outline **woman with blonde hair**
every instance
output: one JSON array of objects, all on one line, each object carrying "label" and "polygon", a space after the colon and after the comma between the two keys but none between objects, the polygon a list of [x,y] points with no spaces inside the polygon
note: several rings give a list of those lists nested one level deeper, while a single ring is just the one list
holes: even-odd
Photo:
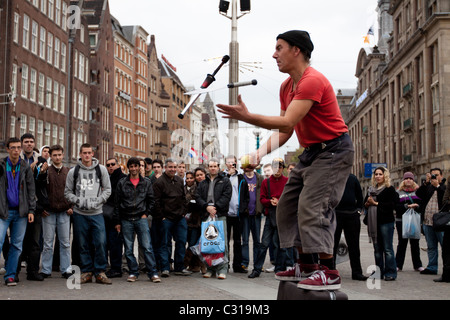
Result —
[{"label": "woman with blonde hair", "polygon": [[387,281],[392,281],[396,279],[397,275],[397,269],[393,245],[394,223],[395,223],[394,212],[398,199],[398,195],[394,187],[390,183],[389,169],[382,167],[377,167],[374,171],[372,178],[372,184],[369,188],[368,193],[364,201],[367,212],[367,223],[369,236],[373,243],[374,248],[375,262],[379,270],[375,274],[376,277],[383,278]]},{"label": "woman with blonde hair", "polygon": [[396,256],[397,270],[402,270],[403,268],[407,246],[409,240],[413,265],[413,266],[416,271],[420,271],[424,270],[420,257],[419,239],[404,239],[402,236],[402,223],[403,215],[407,210],[411,208],[418,212],[420,207],[422,204],[422,200],[416,195],[416,191],[419,187],[414,180],[414,174],[411,172],[407,172],[403,174],[403,179],[397,191],[399,195],[399,201],[396,207],[396,226],[398,237],[398,242]]}]

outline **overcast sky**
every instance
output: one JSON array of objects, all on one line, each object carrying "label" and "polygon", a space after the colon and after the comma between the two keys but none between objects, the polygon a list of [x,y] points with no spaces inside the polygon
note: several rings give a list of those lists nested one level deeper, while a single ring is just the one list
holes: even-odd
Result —
[{"label": "overcast sky", "polygon": [[[278,34],[294,29],[305,30],[309,32],[315,48],[312,54],[311,65],[325,75],[330,81],[335,89],[356,89],[355,71],[358,53],[365,46],[364,38],[369,28],[375,24],[376,33],[376,12],[377,0],[320,0],[316,1],[296,0],[251,0],[251,12],[238,19],[239,62],[245,67],[244,63],[255,63],[252,72],[242,68],[239,74],[239,81],[257,79],[258,85],[239,88],[244,101],[251,112],[272,115],[279,115],[279,86],[288,75],[280,73],[272,56]],[[150,34],[155,36],[158,56],[164,55],[177,69],[177,73],[184,85],[199,88],[206,75],[213,72],[220,63],[223,56],[229,53],[229,44],[231,40],[231,20],[219,14],[219,0],[109,0],[111,14],[117,18],[122,25],[140,25]],[[216,74],[216,81],[209,88],[225,88],[229,78],[229,70],[226,65]],[[277,155],[283,156],[287,150],[292,151],[299,147],[295,134],[278,153],[264,158],[262,162],[267,162]],[[240,123],[241,131],[240,140],[250,140],[252,148],[256,143],[248,124]],[[214,103],[228,103],[228,94],[226,89],[210,92]],[[220,131],[224,133],[228,130],[228,120],[220,119],[219,124]],[[220,140],[224,155],[228,153],[227,141]],[[263,130],[263,141],[270,134]],[[247,146],[242,152],[253,151]]]}]

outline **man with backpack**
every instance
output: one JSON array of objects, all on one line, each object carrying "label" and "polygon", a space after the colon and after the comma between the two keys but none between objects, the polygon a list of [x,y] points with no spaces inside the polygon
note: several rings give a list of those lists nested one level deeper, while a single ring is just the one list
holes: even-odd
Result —
[{"label": "man with backpack", "polygon": [[[111,186],[109,176],[106,168],[102,165],[100,165],[97,159],[93,157],[94,154],[92,146],[88,144],[83,144],[80,148],[80,158],[77,165],[68,172],[64,194],[66,199],[74,205],[73,212],[73,226],[74,240],[78,242],[80,254],[81,283],[91,282],[94,275],[97,283],[112,284],[111,280],[104,274],[107,266],[106,253],[106,235],[104,219],[102,213],[102,207],[111,194]],[[92,246],[93,252],[90,251]]]}]

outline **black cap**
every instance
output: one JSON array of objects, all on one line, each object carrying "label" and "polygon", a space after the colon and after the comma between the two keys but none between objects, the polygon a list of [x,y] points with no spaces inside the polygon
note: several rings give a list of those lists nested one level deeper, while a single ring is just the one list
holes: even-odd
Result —
[{"label": "black cap", "polygon": [[291,45],[295,46],[299,48],[310,57],[312,52],[314,48],[314,46],[310,38],[310,36],[308,32],[300,30],[292,30],[284,33],[280,34],[277,36],[277,40],[282,39],[289,43]]}]

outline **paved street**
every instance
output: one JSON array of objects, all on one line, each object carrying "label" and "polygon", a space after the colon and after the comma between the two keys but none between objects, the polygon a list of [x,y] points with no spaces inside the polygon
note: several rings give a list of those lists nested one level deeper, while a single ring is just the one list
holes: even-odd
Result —
[{"label": "paved street", "polygon": [[[32,300],[216,300],[220,301],[237,300],[277,300],[278,281],[274,279],[274,273],[262,273],[260,277],[255,279],[249,279],[246,274],[229,273],[226,280],[210,279],[205,279],[198,273],[188,276],[178,276],[172,275],[168,278],[163,278],[161,283],[157,284],[150,282],[145,274],[141,274],[139,280],[134,283],[126,282],[126,275],[121,278],[113,278],[113,285],[103,285],[92,283],[82,285],[80,289],[68,289],[67,281],[54,271],[51,277],[42,282],[26,281],[25,269],[21,271],[20,281],[16,287],[8,287],[0,284],[0,300],[19,300],[23,299]],[[429,275],[422,275],[413,270],[410,254],[408,251],[403,272],[398,273],[397,281],[387,282],[381,279],[379,289],[369,288],[368,283],[351,280],[351,271],[348,261],[337,265],[342,277],[342,291],[346,293],[350,300],[450,300],[450,284],[432,282],[439,276]],[[367,270],[374,262],[372,244],[368,242],[367,231],[363,224],[361,235],[362,269]],[[426,266],[428,260],[426,252],[421,250],[422,263]],[[423,235],[419,245],[423,248],[427,247]],[[439,257],[439,271],[439,275],[442,271],[442,261]],[[396,234],[393,241],[396,248],[397,239]],[[266,262],[266,268],[271,266]],[[1,259],[0,265],[4,265]],[[374,283],[370,283],[373,288]]]}]

